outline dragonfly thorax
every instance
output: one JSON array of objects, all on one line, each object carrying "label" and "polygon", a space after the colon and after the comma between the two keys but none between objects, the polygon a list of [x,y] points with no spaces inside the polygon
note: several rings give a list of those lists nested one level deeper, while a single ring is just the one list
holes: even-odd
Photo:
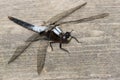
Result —
[{"label": "dragonfly thorax", "polygon": [[59,35],[63,33],[63,31],[58,27],[60,26],[57,26],[52,29],[52,30],[55,34],[59,36]]}]

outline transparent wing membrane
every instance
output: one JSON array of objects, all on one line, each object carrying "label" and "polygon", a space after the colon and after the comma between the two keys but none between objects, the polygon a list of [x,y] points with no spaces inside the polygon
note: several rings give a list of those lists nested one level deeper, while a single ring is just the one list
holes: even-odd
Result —
[{"label": "transparent wing membrane", "polygon": [[28,38],[25,42],[33,42],[38,40],[41,39],[42,36],[39,35],[41,34],[35,33],[33,35]]},{"label": "transparent wing membrane", "polygon": [[[29,39],[29,43],[27,39],[26,42],[23,44],[23,45],[18,47],[14,53],[13,55],[8,62],[8,64],[12,62],[16,59],[29,47],[33,42],[35,40],[39,37],[37,36],[39,35],[37,34],[34,35],[38,35],[36,36],[28,38]],[[30,42],[30,40],[31,40],[31,41]]]},{"label": "transparent wing membrane", "polygon": [[39,75],[43,69],[45,62],[46,55],[46,51],[48,46],[48,42],[46,41],[42,42],[45,44],[41,46],[43,47],[38,49],[37,60],[37,71]]},{"label": "transparent wing membrane", "polygon": [[103,18],[108,16],[110,14],[108,13],[104,13],[102,14],[101,14],[93,16],[86,18],[81,19],[72,21],[60,22],[56,23],[56,25],[69,24],[69,23],[73,24],[76,23],[80,23],[89,21],[93,21],[94,20]]},{"label": "transparent wing membrane", "polygon": [[47,23],[53,24],[68,16],[77,10],[81,8],[87,4],[88,3],[84,3],[84,4],[76,6],[76,7],[70,9],[63,12],[59,14],[58,14],[47,21]]},{"label": "transparent wing membrane", "polygon": [[32,42],[27,42],[23,45],[18,47],[13,55],[8,62],[8,64],[12,62],[16,59],[29,47]]}]

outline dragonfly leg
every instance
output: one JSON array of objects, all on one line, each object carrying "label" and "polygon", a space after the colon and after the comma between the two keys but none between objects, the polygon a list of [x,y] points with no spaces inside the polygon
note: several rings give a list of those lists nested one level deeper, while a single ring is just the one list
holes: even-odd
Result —
[{"label": "dragonfly leg", "polygon": [[71,53],[69,51],[63,48],[62,49],[62,44],[61,42],[59,46],[60,48],[61,49],[66,52],[69,53]]},{"label": "dragonfly leg", "polygon": [[78,43],[82,43],[83,42],[79,42],[79,41],[76,37],[72,36],[72,38],[76,40]]},{"label": "dragonfly leg", "polygon": [[50,46],[53,52],[53,49],[52,44],[57,42],[50,42]]}]

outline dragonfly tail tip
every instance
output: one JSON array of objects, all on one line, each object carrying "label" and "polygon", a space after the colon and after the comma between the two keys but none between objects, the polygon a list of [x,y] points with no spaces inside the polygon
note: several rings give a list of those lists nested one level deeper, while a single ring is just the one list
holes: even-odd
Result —
[{"label": "dragonfly tail tip", "polygon": [[9,19],[12,19],[14,17],[8,16]]}]

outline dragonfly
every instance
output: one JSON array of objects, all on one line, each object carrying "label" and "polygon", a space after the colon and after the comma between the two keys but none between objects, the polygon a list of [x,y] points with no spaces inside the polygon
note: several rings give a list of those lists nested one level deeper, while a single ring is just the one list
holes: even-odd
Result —
[{"label": "dragonfly", "polygon": [[85,22],[94,20],[103,18],[108,16],[110,14],[108,13],[104,13],[92,16],[85,18],[80,19],[71,21],[65,21],[61,22],[59,21],[65,18],[74,12],[81,8],[87,4],[87,2],[84,3],[75,7],[71,8],[56,15],[51,18],[47,21],[42,24],[41,26],[37,26],[21,20],[10,16],[8,16],[9,19],[15,23],[27,29],[35,32],[34,34],[27,39],[23,45],[18,47],[14,53],[13,55],[8,62],[8,64],[9,64],[18,58],[32,43],[39,40],[45,40],[45,45],[42,46],[45,47],[41,50],[38,50],[37,59],[37,73],[40,74],[41,74],[42,71],[44,67],[45,62],[46,52],[47,52],[46,49],[48,47],[48,43],[53,51],[53,49],[52,44],[55,43],[59,43],[59,45],[60,49],[68,53],[70,53],[70,52],[62,47],[62,44],[67,44],[73,39],[74,39],[79,43],[81,43],[76,37],[71,35],[71,33],[73,30],[69,32],[64,32],[60,27],[61,25],[66,24],[73,24]]}]

